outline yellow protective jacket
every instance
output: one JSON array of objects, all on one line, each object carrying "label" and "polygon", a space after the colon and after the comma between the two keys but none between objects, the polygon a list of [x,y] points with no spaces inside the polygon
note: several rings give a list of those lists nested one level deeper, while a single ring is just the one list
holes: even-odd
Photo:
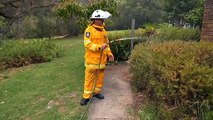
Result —
[{"label": "yellow protective jacket", "polygon": [[[109,41],[107,37],[107,33],[103,26],[99,26],[92,24],[87,27],[84,33],[84,44],[86,52],[85,55],[85,66],[88,68],[94,69],[98,69],[98,66],[101,55],[102,47],[100,46],[104,43],[109,43]],[[109,45],[103,50],[103,52],[101,60],[100,69],[104,69],[107,59],[110,55],[112,55]]]}]

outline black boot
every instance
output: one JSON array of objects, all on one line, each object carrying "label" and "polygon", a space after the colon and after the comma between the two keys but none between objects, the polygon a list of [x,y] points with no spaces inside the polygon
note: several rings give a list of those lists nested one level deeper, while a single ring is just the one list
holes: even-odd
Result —
[{"label": "black boot", "polygon": [[99,94],[96,94],[92,97],[95,97],[99,99],[104,99],[104,96],[102,94],[98,93]]},{"label": "black boot", "polygon": [[90,99],[85,99],[83,97],[80,101],[80,105],[83,106],[88,104],[86,103],[88,103]]}]

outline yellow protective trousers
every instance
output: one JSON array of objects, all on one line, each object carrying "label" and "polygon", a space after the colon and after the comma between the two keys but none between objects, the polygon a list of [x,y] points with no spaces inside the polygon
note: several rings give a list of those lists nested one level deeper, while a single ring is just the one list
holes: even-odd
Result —
[{"label": "yellow protective trousers", "polygon": [[101,89],[103,86],[104,73],[105,69],[100,69],[98,74],[97,71],[98,73],[98,69],[93,69],[86,67],[85,74],[84,89],[84,91],[83,98],[87,99],[92,97],[91,94],[92,96],[92,91],[95,80],[96,79],[97,79],[97,83],[94,91],[94,94],[98,94],[101,90]]}]

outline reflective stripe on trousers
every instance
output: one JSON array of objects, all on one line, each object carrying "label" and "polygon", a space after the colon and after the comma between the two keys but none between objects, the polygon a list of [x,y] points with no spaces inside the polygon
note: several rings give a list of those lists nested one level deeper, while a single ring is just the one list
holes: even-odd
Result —
[{"label": "reflective stripe on trousers", "polygon": [[89,69],[99,69],[97,68],[101,69],[105,69],[106,68],[106,64],[100,64],[100,67],[99,64],[87,64],[85,61],[85,67]]}]

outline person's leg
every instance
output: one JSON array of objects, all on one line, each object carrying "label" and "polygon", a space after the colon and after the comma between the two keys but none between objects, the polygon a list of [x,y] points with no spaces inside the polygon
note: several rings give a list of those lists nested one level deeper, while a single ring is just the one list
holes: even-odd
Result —
[{"label": "person's leg", "polygon": [[91,97],[93,85],[94,80],[95,80],[96,75],[96,71],[97,70],[93,69],[86,68],[85,73],[84,89],[83,98],[80,103],[82,105],[86,105],[87,103]]},{"label": "person's leg", "polygon": [[103,86],[104,74],[105,69],[101,69],[100,71],[99,69],[99,73],[96,87],[94,93],[95,95],[93,96],[99,99],[104,99],[104,96],[101,94],[100,93]]}]

